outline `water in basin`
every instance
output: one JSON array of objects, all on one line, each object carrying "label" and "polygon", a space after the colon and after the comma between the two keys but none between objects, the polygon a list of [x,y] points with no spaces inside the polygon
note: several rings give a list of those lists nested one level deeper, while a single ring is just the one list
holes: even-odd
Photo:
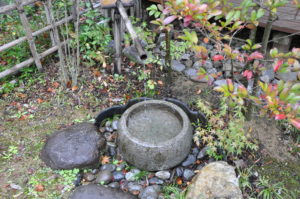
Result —
[{"label": "water in basin", "polygon": [[130,134],[134,136],[138,139],[142,141],[155,144],[166,141],[176,136],[182,129],[182,125],[181,121],[178,117],[175,112],[166,109],[162,107],[157,107],[153,108],[146,108],[142,110],[141,109],[134,113],[130,116],[127,122],[127,127]]}]

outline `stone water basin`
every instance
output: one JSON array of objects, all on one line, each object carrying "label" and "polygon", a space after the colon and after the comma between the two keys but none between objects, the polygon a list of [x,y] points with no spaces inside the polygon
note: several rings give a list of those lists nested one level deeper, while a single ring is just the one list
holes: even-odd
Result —
[{"label": "stone water basin", "polygon": [[175,104],[161,100],[147,100],[133,105],[124,112],[119,121],[118,134],[118,145],[119,151],[124,160],[141,169],[151,171],[162,170],[172,168],[184,160],[188,154],[190,150],[192,142],[192,127],[189,118],[185,112]]}]

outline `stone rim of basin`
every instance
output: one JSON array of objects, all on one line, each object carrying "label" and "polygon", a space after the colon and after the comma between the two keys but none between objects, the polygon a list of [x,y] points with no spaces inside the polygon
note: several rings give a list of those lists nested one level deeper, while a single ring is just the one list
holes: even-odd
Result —
[{"label": "stone rim of basin", "polygon": [[[143,145],[147,147],[154,147],[156,148],[165,146],[173,143],[175,140],[182,139],[186,136],[185,132],[189,130],[190,121],[187,115],[181,108],[174,104],[166,101],[160,100],[149,100],[141,102],[140,102],[132,106],[125,111],[120,119],[119,124],[119,129],[122,129],[122,133],[123,135],[128,137],[129,138],[134,142],[140,144],[138,145]],[[127,123],[129,118],[133,111],[145,105],[149,105],[154,104],[152,105],[157,106],[158,102],[160,106],[161,105],[165,106],[168,108],[172,107],[172,109],[176,111],[181,118],[180,119],[182,122],[180,131],[178,132],[176,136],[166,141],[161,142],[156,144],[152,144],[148,142],[146,142],[135,137],[129,132]]]},{"label": "stone rim of basin", "polygon": [[[162,170],[171,168],[177,165],[183,161],[189,153],[192,143],[192,126],[190,122],[189,118],[185,112],[178,106],[170,102],[159,100],[147,100],[149,101],[140,102],[132,106],[124,112],[119,121],[118,136],[118,146],[119,152],[123,159],[128,162],[137,167],[143,170],[154,171]],[[132,135],[128,132],[127,123],[127,119],[131,112],[136,109],[140,107],[144,107],[146,103],[147,104],[160,104],[161,107],[167,107],[174,112],[179,115],[178,119],[181,124],[181,128],[177,135],[162,142],[149,142],[141,140]],[[157,131],[160,133],[160,130]]]}]

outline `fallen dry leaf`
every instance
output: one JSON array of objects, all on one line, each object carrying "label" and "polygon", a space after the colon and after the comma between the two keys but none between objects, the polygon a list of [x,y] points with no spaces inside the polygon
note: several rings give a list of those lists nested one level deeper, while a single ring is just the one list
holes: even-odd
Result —
[{"label": "fallen dry leaf", "polygon": [[38,184],[35,186],[35,190],[38,192],[43,192],[44,190],[44,186],[42,184]]},{"label": "fallen dry leaf", "polygon": [[28,115],[23,115],[18,119],[20,120],[24,120],[28,118]]},{"label": "fallen dry leaf", "polygon": [[20,93],[17,94],[18,97],[25,98],[26,96],[26,94]]},{"label": "fallen dry leaf", "polygon": [[162,82],[164,81],[158,80],[157,83],[162,86],[163,86],[164,83]]},{"label": "fallen dry leaf", "polygon": [[54,93],[56,91],[52,88],[50,86],[47,90],[47,92]]},{"label": "fallen dry leaf", "polygon": [[54,88],[58,88],[60,84],[57,82],[53,82],[52,84]]},{"label": "fallen dry leaf", "polygon": [[40,98],[38,98],[37,101],[38,104],[40,104],[44,102],[44,100]]},{"label": "fallen dry leaf", "polygon": [[209,42],[209,38],[205,37],[203,40],[204,43],[208,43]]},{"label": "fallen dry leaf", "polygon": [[71,90],[74,91],[76,91],[78,88],[78,86],[73,86]]},{"label": "fallen dry leaf", "polygon": [[72,84],[72,81],[68,81],[66,86],[67,88],[71,88]]},{"label": "fallen dry leaf", "polygon": [[106,164],[110,162],[110,157],[108,156],[102,156],[101,159],[101,164]]},{"label": "fallen dry leaf", "polygon": [[182,185],[183,182],[181,178],[180,177],[176,179],[176,183],[179,185]]}]

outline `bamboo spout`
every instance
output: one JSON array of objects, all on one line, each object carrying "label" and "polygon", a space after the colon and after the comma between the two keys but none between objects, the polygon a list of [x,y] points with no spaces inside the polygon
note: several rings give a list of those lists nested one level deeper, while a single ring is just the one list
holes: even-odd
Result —
[{"label": "bamboo spout", "polygon": [[147,55],[143,48],[133,27],[131,22],[128,18],[128,16],[123,5],[121,1],[117,1],[116,5],[117,5],[118,10],[122,18],[129,33],[131,37],[139,55],[141,60],[143,60],[147,59]]}]

